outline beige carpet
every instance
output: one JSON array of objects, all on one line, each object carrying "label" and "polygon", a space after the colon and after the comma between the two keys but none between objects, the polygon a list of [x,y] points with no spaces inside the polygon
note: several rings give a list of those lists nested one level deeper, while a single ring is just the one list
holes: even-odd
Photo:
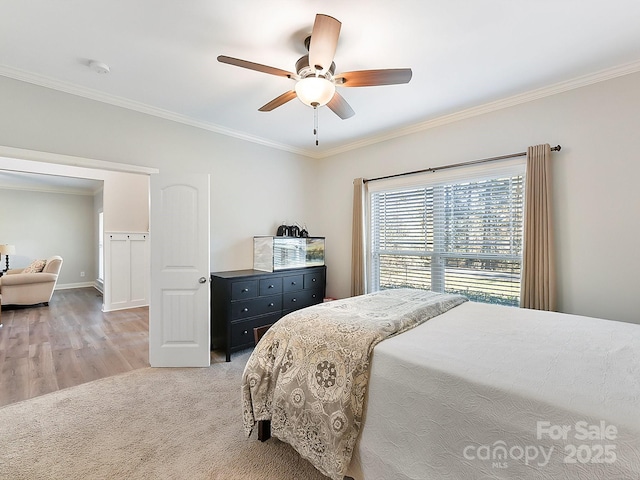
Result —
[{"label": "beige carpet", "polygon": [[232,363],[217,363],[208,368],[190,369],[157,369],[147,368],[92,382],[0,408],[0,478],[13,480],[64,479],[234,479],[327,479],[287,445],[274,438],[264,443],[258,441],[255,431],[249,439],[242,432],[240,397],[240,378],[249,353],[234,355]]}]

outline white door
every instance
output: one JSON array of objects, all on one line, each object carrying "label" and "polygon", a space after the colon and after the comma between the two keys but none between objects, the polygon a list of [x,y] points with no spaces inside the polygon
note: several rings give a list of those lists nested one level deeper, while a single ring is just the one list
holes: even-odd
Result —
[{"label": "white door", "polygon": [[209,174],[188,174],[180,175],[152,174],[150,183],[151,201],[150,231],[151,243],[151,285],[149,325],[149,358],[152,367],[197,367],[210,365],[210,295],[209,250],[210,227]]}]

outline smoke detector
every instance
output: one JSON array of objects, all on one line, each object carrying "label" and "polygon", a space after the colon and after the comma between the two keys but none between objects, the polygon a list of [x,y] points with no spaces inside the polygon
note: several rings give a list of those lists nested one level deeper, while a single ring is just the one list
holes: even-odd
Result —
[{"label": "smoke detector", "polygon": [[89,62],[89,67],[94,71],[99,74],[107,74],[110,72],[110,68],[107,64],[97,61],[93,60]]}]

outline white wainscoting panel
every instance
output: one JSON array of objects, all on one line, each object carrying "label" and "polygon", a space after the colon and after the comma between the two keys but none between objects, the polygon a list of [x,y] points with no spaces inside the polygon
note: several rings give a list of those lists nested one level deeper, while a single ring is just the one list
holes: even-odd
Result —
[{"label": "white wainscoting panel", "polygon": [[149,233],[125,232],[106,232],[105,237],[105,282],[103,311],[110,311],[149,305],[149,278],[150,274],[149,259]]}]

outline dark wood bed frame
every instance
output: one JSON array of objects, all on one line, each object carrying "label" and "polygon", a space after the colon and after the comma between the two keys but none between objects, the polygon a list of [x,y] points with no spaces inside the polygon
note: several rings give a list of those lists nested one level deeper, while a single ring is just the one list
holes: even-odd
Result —
[{"label": "dark wood bed frame", "polygon": [[[265,442],[271,438],[271,425],[270,420],[260,420],[257,422],[258,426],[258,441]],[[254,328],[254,336],[256,345],[258,342],[271,325],[265,325],[267,326],[258,327]],[[345,480],[353,480],[353,478],[345,476]]]},{"label": "dark wood bed frame", "polygon": [[262,443],[270,438],[271,438],[271,425],[269,420],[262,420],[258,421],[258,438]]},{"label": "dark wood bed frame", "polygon": [[[271,438],[271,425],[269,420],[259,420],[258,423],[258,439],[263,442]],[[272,324],[266,325],[254,328],[254,339],[256,345]]]}]

